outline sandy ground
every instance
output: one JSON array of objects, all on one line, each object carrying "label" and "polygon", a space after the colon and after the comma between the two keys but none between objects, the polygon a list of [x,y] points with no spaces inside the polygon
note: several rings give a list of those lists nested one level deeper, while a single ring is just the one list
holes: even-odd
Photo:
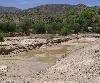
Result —
[{"label": "sandy ground", "polygon": [[94,42],[94,40],[90,43],[85,46],[84,46],[77,50],[71,53],[63,59],[60,60],[62,61],[57,62],[56,65],[55,65],[48,69],[43,73],[40,75],[39,76],[37,80],[36,79],[35,83],[100,83],[100,39],[98,39],[96,40]]},{"label": "sandy ground", "polygon": [[27,52],[20,54],[17,56],[9,57],[11,56],[0,56],[0,66],[6,66],[8,67],[6,72],[0,73],[0,83],[100,83],[99,76],[100,67],[99,64],[99,54],[100,42],[99,44],[100,39],[96,38],[82,38],[78,40],[76,39],[71,40],[67,42],[64,42],[60,44],[52,46],[47,46],[46,48],[34,49],[28,52]]}]

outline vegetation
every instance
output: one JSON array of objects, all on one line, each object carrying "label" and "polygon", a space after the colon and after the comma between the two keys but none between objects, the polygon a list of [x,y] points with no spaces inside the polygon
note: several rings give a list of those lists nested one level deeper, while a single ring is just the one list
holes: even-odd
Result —
[{"label": "vegetation", "polygon": [[0,32],[0,42],[3,42],[4,41],[5,33],[1,31]]},{"label": "vegetation", "polygon": [[[5,15],[5,17],[4,21],[0,22],[0,38],[2,39],[4,37],[4,33],[15,32],[20,33],[18,32],[22,32],[28,35],[29,35],[30,32],[36,34],[53,34],[66,35],[74,33],[75,34],[80,33],[91,32],[96,33],[100,33],[100,7],[88,7],[84,5],[80,4],[82,5],[74,5],[76,6],[66,5],[53,5],[51,9],[49,8],[52,6],[48,5],[42,7],[38,7],[34,9],[24,10],[23,13],[19,13],[22,11],[16,13],[16,15],[18,14],[19,16],[19,21],[15,21],[15,18],[13,22],[12,20],[14,19],[9,19],[9,18],[11,14],[7,13],[3,14]],[[56,6],[62,9],[63,8],[64,8],[62,12],[62,10],[54,9]],[[47,10],[45,9],[50,9],[47,12],[43,11],[42,10]],[[32,13],[34,13],[38,16],[36,16]],[[66,13],[64,11],[67,10]],[[56,11],[55,13],[53,12]],[[60,15],[57,14],[59,13]],[[16,19],[17,20],[18,20],[18,18]],[[65,6],[65,8],[63,7]],[[51,10],[51,14],[50,12]],[[32,16],[33,14],[34,16]],[[34,19],[32,18],[34,17]],[[41,8],[41,11],[40,10]],[[22,17],[24,18],[21,18]]]}]

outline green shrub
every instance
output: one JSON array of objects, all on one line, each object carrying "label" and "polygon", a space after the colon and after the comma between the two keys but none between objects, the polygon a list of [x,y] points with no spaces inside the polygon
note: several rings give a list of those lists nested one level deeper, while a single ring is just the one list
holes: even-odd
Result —
[{"label": "green shrub", "polygon": [[38,34],[42,34],[46,33],[46,29],[45,22],[41,21],[35,21],[33,25],[33,29],[32,27],[33,31],[33,33]]},{"label": "green shrub", "polygon": [[13,22],[3,22],[5,23],[0,23],[0,30],[2,30],[4,32],[16,32],[16,24]]},{"label": "green shrub", "polygon": [[71,29],[68,27],[63,27],[61,30],[60,35],[67,35],[71,34]]},{"label": "green shrub", "polygon": [[4,41],[5,33],[1,31],[0,32],[0,42],[3,42]]}]

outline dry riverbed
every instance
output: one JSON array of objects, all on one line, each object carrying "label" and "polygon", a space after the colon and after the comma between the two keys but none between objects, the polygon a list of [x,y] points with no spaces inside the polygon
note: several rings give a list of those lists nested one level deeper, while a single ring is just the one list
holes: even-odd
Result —
[{"label": "dry riverbed", "polygon": [[[87,38],[89,37],[83,38],[83,37],[79,39],[73,39],[65,42],[61,42],[61,43],[55,45],[55,44],[51,46],[46,46],[44,45],[39,48],[33,49],[26,52],[18,53],[18,54],[13,56],[1,55],[0,58],[0,65],[1,67],[5,66],[7,67],[4,72],[0,72],[0,83],[49,83],[57,83],[55,82],[64,83],[90,83],[85,81],[81,82],[81,78],[79,76],[79,81],[75,80],[77,78],[73,76],[71,78],[67,76],[71,75],[75,75],[77,74],[73,74],[79,72],[76,70],[75,72],[74,67],[73,69],[71,65],[70,68],[71,66],[71,70],[70,70],[68,65],[77,64],[73,66],[78,66],[78,60],[79,58],[79,63],[81,67],[81,63],[88,64],[92,63],[93,62],[92,59],[90,59],[86,58],[84,54],[85,50],[86,52],[85,47],[87,50],[91,49],[91,45],[93,49],[92,42],[94,46],[95,46],[94,44],[95,42],[100,40],[97,38]],[[82,53],[82,55],[83,56],[79,56],[79,53]],[[92,83],[99,83],[100,81],[98,82],[89,82]],[[89,61],[86,62],[85,58]],[[82,57],[83,57],[84,60],[82,60]],[[62,75],[61,72],[61,70],[62,71]],[[63,74],[64,73],[65,71],[65,74]],[[93,47],[95,48],[97,47]],[[68,74],[67,72],[68,70]]]}]

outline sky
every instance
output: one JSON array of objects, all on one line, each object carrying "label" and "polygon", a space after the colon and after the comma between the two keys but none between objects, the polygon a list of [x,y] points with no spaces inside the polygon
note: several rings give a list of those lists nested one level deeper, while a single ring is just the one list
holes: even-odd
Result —
[{"label": "sky", "polygon": [[22,8],[20,9],[25,9],[35,7],[40,5],[49,4],[77,4],[81,3],[89,6],[100,6],[100,0],[0,0],[0,6],[13,7]]}]

